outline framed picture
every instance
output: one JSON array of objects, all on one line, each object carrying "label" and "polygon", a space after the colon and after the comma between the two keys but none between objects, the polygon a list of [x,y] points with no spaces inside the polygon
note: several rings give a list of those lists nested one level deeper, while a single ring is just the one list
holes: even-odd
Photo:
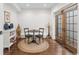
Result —
[{"label": "framed picture", "polygon": [[10,12],[6,11],[4,11],[4,19],[5,23],[10,23]]}]

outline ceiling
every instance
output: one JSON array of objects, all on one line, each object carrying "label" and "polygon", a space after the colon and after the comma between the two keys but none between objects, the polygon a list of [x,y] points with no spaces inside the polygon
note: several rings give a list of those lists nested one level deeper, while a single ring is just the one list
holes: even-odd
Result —
[{"label": "ceiling", "polygon": [[57,6],[62,4],[60,3],[5,3],[5,5],[13,6],[13,8],[14,8],[19,12],[20,12],[27,9],[49,9],[53,8],[53,9]]},{"label": "ceiling", "polygon": [[58,3],[17,3],[17,4],[21,9],[25,9],[36,8],[45,8],[43,9],[47,8],[51,8],[55,7]]}]

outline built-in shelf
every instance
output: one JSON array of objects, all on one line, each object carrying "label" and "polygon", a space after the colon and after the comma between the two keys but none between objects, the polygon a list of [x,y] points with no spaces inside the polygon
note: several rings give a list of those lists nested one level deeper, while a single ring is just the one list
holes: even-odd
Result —
[{"label": "built-in shelf", "polygon": [[14,44],[16,41],[16,31],[13,29],[9,29],[11,30],[5,30],[4,33],[4,48],[10,48],[10,46]]}]

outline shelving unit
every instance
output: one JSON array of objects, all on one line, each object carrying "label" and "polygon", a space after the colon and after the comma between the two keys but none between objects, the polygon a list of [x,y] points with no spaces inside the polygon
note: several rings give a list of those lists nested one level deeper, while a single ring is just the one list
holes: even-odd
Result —
[{"label": "shelving unit", "polygon": [[10,48],[16,41],[16,30],[12,29],[8,29],[10,30],[5,30],[4,33],[4,48],[8,48],[9,53],[10,52]]}]

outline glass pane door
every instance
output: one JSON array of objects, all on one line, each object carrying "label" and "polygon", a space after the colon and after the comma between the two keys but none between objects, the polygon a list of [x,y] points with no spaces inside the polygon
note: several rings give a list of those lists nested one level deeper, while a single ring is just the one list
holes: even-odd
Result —
[{"label": "glass pane door", "polygon": [[66,26],[67,24],[66,30],[66,34],[67,32],[66,37],[67,37],[66,42],[69,46],[71,46],[75,48],[77,48],[77,8],[74,9],[67,12],[66,13]]},{"label": "glass pane door", "polygon": [[62,17],[63,16],[59,15],[57,17],[57,36],[59,40],[62,40]]}]

